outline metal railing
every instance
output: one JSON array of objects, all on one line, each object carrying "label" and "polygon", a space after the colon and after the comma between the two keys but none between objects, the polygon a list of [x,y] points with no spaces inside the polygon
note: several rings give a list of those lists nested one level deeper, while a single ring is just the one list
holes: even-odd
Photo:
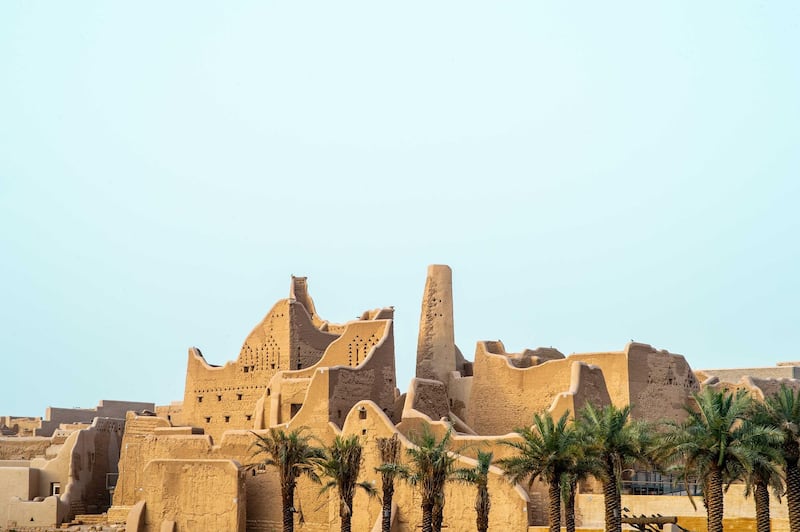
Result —
[{"label": "metal railing", "polygon": [[665,475],[655,472],[644,472],[640,471],[635,473],[630,479],[622,481],[622,493],[632,495],[683,495],[702,496],[702,485],[693,480],[686,482],[672,475]]}]

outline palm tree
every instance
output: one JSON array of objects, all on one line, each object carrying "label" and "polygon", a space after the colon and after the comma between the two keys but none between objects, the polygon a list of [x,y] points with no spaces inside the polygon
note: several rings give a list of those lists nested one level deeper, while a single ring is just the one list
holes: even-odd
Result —
[{"label": "palm tree", "polygon": [[252,457],[267,455],[258,465],[267,466],[273,466],[278,469],[281,493],[283,532],[294,532],[294,494],[297,480],[301,475],[305,475],[313,481],[319,483],[320,479],[315,471],[315,467],[324,457],[323,449],[311,445],[312,436],[303,434],[305,428],[296,429],[288,433],[276,428],[271,428],[268,434],[262,435],[253,432],[256,439],[251,446],[254,450]]},{"label": "palm tree", "polygon": [[786,493],[790,530],[794,532],[800,532],[800,469],[797,464],[800,457],[800,435],[800,390],[795,391],[783,385],[777,393],[765,399],[766,407],[773,424],[781,430],[784,436],[781,449],[786,487]]},{"label": "palm tree", "polygon": [[412,439],[415,446],[407,449],[408,465],[408,470],[404,478],[410,484],[418,488],[421,498],[422,520],[422,532],[440,532],[441,528],[444,505],[444,486],[447,481],[452,479],[453,465],[457,456],[447,450],[451,437],[450,428],[439,441],[426,425],[423,434]]},{"label": "palm tree", "polygon": [[[779,448],[764,441],[756,440],[757,446],[755,447],[750,471],[744,471],[746,486],[745,496],[753,494],[755,503],[757,532],[770,532],[770,500],[769,493],[770,487],[779,499],[783,491],[783,481],[779,471],[783,458]],[[751,411],[748,416],[748,422],[758,426],[773,427],[765,402],[753,401]],[[780,431],[781,445],[784,435]]]},{"label": "palm tree", "polygon": [[514,431],[521,436],[521,440],[502,441],[501,443],[517,450],[516,455],[498,460],[497,463],[505,472],[506,477],[513,483],[518,483],[527,479],[528,490],[538,477],[548,484],[549,518],[550,532],[559,532],[561,519],[560,504],[560,484],[562,476],[575,460],[578,449],[577,431],[568,422],[569,414],[567,410],[556,423],[549,412],[534,415],[532,427],[520,428]]},{"label": "palm tree", "polygon": [[601,462],[601,471],[599,477],[603,485],[605,512],[605,529],[610,532],[621,532],[621,494],[620,483],[623,470],[645,457],[649,434],[647,425],[629,420],[631,405],[620,408],[610,404],[600,410],[589,404],[581,411],[580,420],[588,439],[588,444]]},{"label": "palm tree", "polygon": [[397,477],[404,477],[407,473],[407,469],[399,463],[400,457],[400,442],[397,434],[393,434],[390,438],[377,438],[377,445],[380,453],[381,465],[374,470],[381,474],[382,482],[382,521],[381,528],[382,532],[390,532],[391,524],[391,510],[394,491],[394,482]]},{"label": "palm tree", "polygon": [[482,451],[477,451],[477,465],[473,468],[459,469],[454,472],[455,477],[463,482],[475,485],[477,489],[475,504],[476,516],[476,524],[478,532],[487,532],[488,528],[489,512],[491,504],[488,489],[488,477],[489,469],[492,463],[493,453],[486,453]]},{"label": "palm tree", "polygon": [[375,496],[376,492],[375,488],[367,482],[357,482],[363,460],[362,455],[362,447],[356,434],[348,437],[336,436],[332,445],[325,448],[325,458],[318,462],[317,466],[321,476],[330,479],[323,486],[321,491],[324,492],[332,488],[336,488],[339,495],[339,515],[341,519],[341,532],[350,532],[353,509],[353,500],[356,488],[360,488],[370,496]]},{"label": "palm tree", "polygon": [[723,486],[753,471],[753,464],[757,461],[758,449],[766,445],[778,445],[781,440],[780,432],[772,427],[759,426],[749,422],[747,417],[751,409],[751,398],[744,389],[733,393],[706,388],[702,392],[693,394],[697,409],[687,408],[689,418],[680,425],[669,423],[660,440],[657,453],[665,463],[683,463],[684,479],[693,474],[703,485],[703,497],[707,510],[708,532],[722,532],[724,504]]}]

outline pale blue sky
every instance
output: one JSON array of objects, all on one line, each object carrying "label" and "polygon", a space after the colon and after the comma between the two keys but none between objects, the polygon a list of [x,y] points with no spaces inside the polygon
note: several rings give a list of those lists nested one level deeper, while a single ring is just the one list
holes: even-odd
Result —
[{"label": "pale blue sky", "polygon": [[42,415],[46,405],[93,407],[100,398],[165,402],[182,399],[188,346],[198,346],[212,364],[234,359],[245,336],[277,299],[287,296],[290,274],[307,275],[319,312],[330,321],[346,321],[373,307],[395,305],[399,380],[404,390],[413,372],[421,292],[428,263],[448,263],[454,268],[457,342],[470,359],[477,339],[502,339],[511,350],[550,344],[566,353],[621,349],[631,338],[684,354],[694,368],[763,365],[800,358],[797,308],[800,216],[800,5],[796,2],[319,2],[19,2],[0,3],[0,415]]}]

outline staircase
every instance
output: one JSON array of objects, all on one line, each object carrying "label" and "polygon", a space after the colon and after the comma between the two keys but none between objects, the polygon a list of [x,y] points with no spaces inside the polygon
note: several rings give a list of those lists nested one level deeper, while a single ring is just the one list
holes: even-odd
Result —
[{"label": "staircase", "polygon": [[107,514],[103,513],[104,514],[84,514],[76,515],[72,521],[68,526],[79,525],[100,525],[104,524],[108,522]]}]

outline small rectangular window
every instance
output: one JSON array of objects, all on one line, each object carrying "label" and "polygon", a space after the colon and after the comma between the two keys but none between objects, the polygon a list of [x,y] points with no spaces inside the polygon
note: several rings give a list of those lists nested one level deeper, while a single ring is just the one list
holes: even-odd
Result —
[{"label": "small rectangular window", "polygon": [[237,400],[240,400],[241,401],[243,397],[243,394],[239,393],[238,395],[237,393]]},{"label": "small rectangular window", "polygon": [[248,414],[247,416],[246,414],[246,420],[249,421],[252,419],[252,415]]},{"label": "small rectangular window", "polygon": [[245,373],[248,373],[249,369],[248,365],[247,367],[246,365],[243,369],[244,374]]},{"label": "small rectangular window", "polygon": [[217,395],[217,397],[218,401],[222,401],[222,395]]},{"label": "small rectangular window", "polygon": [[205,417],[205,421],[206,423],[210,423],[211,421],[211,417]]},{"label": "small rectangular window", "polygon": [[197,401],[198,403],[202,403],[203,399],[203,397],[201,396],[197,396]]},{"label": "small rectangular window", "polygon": [[230,416],[224,416],[225,423],[229,423],[230,419]]}]

